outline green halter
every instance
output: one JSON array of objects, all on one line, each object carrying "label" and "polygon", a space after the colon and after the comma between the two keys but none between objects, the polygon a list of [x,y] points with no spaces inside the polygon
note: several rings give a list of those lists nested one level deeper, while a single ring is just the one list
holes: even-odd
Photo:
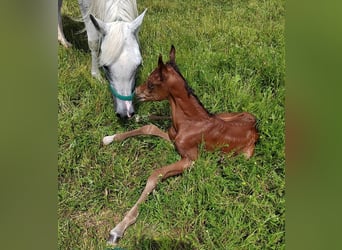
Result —
[{"label": "green halter", "polygon": [[132,101],[134,96],[134,90],[131,95],[127,96],[121,95],[116,91],[110,83],[109,82],[109,87],[112,94],[117,98],[121,100],[128,101]]}]

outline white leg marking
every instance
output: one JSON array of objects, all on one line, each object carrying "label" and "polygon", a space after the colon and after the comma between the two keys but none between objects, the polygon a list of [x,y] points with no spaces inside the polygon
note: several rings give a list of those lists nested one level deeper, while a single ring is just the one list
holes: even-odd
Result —
[{"label": "white leg marking", "polygon": [[113,136],[105,136],[103,139],[103,144],[106,145],[110,144],[112,141],[113,143],[113,141],[115,137],[115,135],[111,135]]}]

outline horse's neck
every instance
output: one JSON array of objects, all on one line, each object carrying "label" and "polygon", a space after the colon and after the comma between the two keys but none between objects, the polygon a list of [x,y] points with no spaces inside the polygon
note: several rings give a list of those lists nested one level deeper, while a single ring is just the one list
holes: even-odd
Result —
[{"label": "horse's neck", "polygon": [[177,127],[184,122],[195,121],[199,121],[203,120],[208,119],[209,115],[205,108],[200,104],[198,100],[193,94],[189,94],[185,88],[180,91],[178,89],[176,93],[171,93],[169,100],[171,108],[172,121],[174,126]]}]

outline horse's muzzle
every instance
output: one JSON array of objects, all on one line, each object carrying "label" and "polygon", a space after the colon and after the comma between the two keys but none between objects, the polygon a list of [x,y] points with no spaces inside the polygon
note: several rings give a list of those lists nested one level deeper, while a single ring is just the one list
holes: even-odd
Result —
[{"label": "horse's muzzle", "polygon": [[135,112],[128,112],[126,113],[116,113],[116,116],[121,119],[124,120],[126,120],[132,118],[134,116]]}]

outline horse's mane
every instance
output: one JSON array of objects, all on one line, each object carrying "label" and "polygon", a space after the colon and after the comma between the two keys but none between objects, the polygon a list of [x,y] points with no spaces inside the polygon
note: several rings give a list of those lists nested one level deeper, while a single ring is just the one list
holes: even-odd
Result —
[{"label": "horse's mane", "polygon": [[188,84],[186,79],[184,78],[175,62],[170,62],[170,61],[166,63],[166,64],[171,66],[179,75],[183,79],[185,88],[186,89],[189,96],[192,95],[197,101],[202,108],[206,111],[208,115],[212,116],[213,114],[208,111],[204,106],[197,96],[194,92],[194,91]]},{"label": "horse's mane", "polygon": [[123,38],[124,32],[123,28],[124,22],[130,22],[134,20],[138,15],[136,0],[99,0],[95,1],[91,1],[91,6],[88,12],[101,20],[105,22],[116,22],[112,26],[110,31],[106,35],[113,45],[114,44],[116,46],[106,46],[106,51],[101,51],[100,58],[100,66],[109,65],[117,58],[121,51],[123,46],[124,40]]},{"label": "horse's mane", "polygon": [[100,66],[106,65],[110,65],[119,55],[121,52],[124,43],[123,30],[123,22],[115,22],[112,26],[110,30],[106,35],[107,36],[109,41],[116,46],[107,46],[106,45],[105,50],[102,50],[99,56],[99,62]]},{"label": "horse's mane", "polygon": [[90,12],[92,14],[101,20],[105,22],[109,22],[120,21],[129,22],[134,20],[138,15],[136,0],[97,0],[95,1],[91,1]]}]

